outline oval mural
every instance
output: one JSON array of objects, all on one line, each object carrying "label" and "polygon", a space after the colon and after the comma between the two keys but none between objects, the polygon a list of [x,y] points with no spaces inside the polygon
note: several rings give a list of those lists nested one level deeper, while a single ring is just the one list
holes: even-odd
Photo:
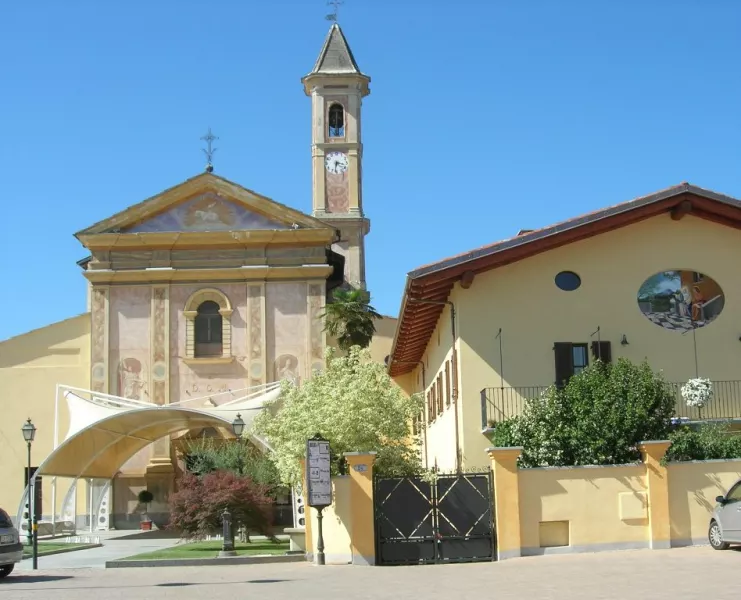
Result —
[{"label": "oval mural", "polygon": [[721,287],[711,278],[704,274],[688,270],[668,270],[652,275],[641,286],[638,293],[638,304],[641,311],[651,322],[666,329],[683,332],[703,327],[714,320],[723,310],[725,298]]}]

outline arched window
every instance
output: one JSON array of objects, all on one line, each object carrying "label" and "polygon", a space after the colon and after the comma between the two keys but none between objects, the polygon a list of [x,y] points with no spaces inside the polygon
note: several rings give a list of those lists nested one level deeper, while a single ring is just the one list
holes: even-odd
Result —
[{"label": "arched window", "polygon": [[345,135],[344,110],[342,105],[335,103],[330,106],[328,116],[328,124],[329,126],[328,131],[329,137],[344,137]]},{"label": "arched window", "polygon": [[203,301],[198,307],[194,325],[195,335],[194,357],[203,357],[222,356],[223,348],[222,342],[223,338],[223,322],[219,304],[211,300]]}]

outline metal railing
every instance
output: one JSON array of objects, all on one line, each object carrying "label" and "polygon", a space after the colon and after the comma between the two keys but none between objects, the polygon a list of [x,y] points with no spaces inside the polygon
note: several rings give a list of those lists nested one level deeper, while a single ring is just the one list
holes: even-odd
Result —
[{"label": "metal railing", "polygon": [[[677,417],[693,421],[708,420],[741,419],[741,381],[713,381],[713,399],[702,409],[687,406],[681,394],[681,388],[685,383],[667,383],[675,397],[675,413]],[[522,414],[526,404],[530,399],[537,398],[547,390],[550,386],[526,386],[524,387],[492,387],[481,390],[481,404],[482,428],[490,427],[495,423]]]}]

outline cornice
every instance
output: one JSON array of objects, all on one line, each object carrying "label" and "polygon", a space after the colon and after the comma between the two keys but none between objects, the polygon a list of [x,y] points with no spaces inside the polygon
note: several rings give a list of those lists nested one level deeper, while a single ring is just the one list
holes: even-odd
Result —
[{"label": "cornice", "polygon": [[84,273],[85,277],[94,284],[104,284],[156,282],[213,281],[245,281],[326,279],[333,271],[333,267],[329,265],[321,265],[284,266],[245,266],[237,268],[195,268],[185,269],[163,268],[154,268],[122,270],[91,270]]},{"label": "cornice", "polygon": [[230,247],[247,247],[321,245],[331,244],[335,240],[336,231],[326,224],[324,228],[285,230],[252,230],[205,232],[167,232],[145,233],[101,233],[79,234],[79,239],[84,246],[91,250],[131,249],[135,250],[158,249],[189,249],[205,247],[223,248]]}]

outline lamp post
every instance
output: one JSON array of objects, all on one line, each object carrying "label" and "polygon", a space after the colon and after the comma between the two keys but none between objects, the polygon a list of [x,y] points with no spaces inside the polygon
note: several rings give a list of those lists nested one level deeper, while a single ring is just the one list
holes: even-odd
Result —
[{"label": "lamp post", "polygon": [[[232,429],[238,443],[240,443],[242,439],[242,435],[246,426],[245,423],[241,417],[241,414],[238,413],[236,417],[232,423]],[[238,457],[238,463],[239,475],[242,475],[243,466],[242,462],[242,458],[241,447]]]},{"label": "lamp post", "polygon": [[33,555],[32,566],[35,571],[38,567],[37,558],[37,539],[35,507],[35,485],[32,485],[31,466],[31,446],[35,438],[36,428],[29,417],[26,422],[22,427],[22,432],[24,440],[27,444],[27,498],[28,504],[27,523],[28,533],[27,537],[29,546],[32,546],[32,553]]}]

